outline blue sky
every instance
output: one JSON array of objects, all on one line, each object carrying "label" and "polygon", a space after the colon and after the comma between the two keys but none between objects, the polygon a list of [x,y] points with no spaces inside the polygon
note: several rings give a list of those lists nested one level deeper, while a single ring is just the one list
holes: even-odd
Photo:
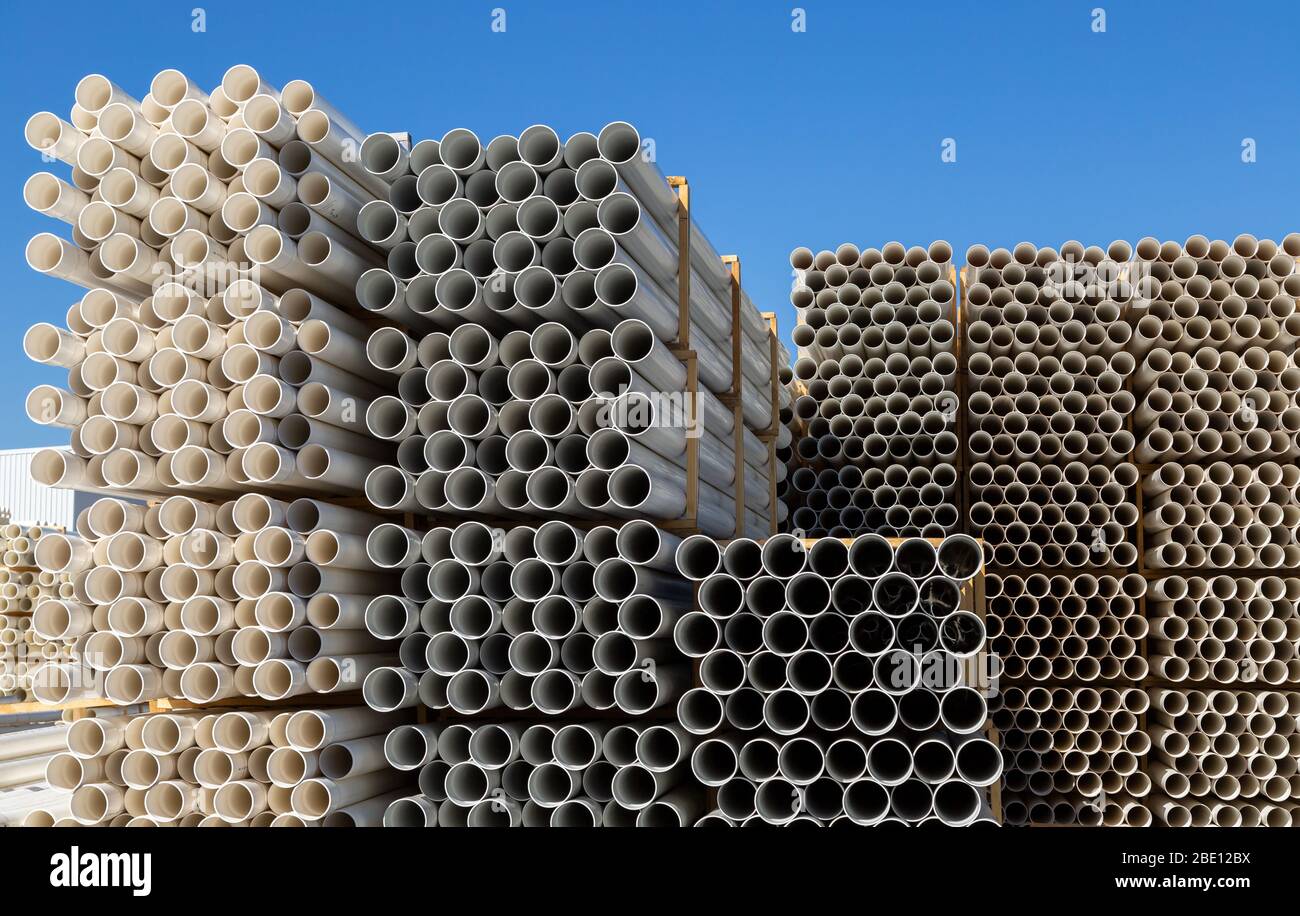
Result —
[{"label": "blue sky", "polygon": [[[64,431],[37,427],[22,412],[26,390],[64,374],[29,363],[21,352],[21,333],[36,320],[58,321],[79,290],[29,271],[22,256],[28,237],[56,225],[20,203],[23,180],[44,166],[22,140],[22,123],[36,109],[66,112],[79,76],[99,71],[140,97],[158,69],[178,67],[209,88],[232,63],[251,63],[276,85],[301,76],[368,130],[409,130],[418,140],[463,125],[485,138],[545,121],[564,135],[626,118],[655,140],[662,169],[690,177],[695,213],[719,252],[741,255],[746,288],[760,308],[778,310],[784,338],[791,324],[789,249],[948,238],[960,253],[972,242],[1058,244],[1069,237],[1101,245],[1115,238],[1257,235],[1277,238],[1300,226],[1300,80],[1295,71],[1300,5],[1287,2],[1120,2],[1107,0],[922,4],[801,0],[807,31],[793,32],[792,2],[484,0],[485,2],[185,2],[11,4],[1,14],[8,39],[0,88],[0,182],[9,204],[0,227],[0,265],[8,280],[0,328],[0,448],[65,443]],[[192,10],[203,3],[207,32],[192,32]],[[956,140],[957,162],[940,161],[944,138]],[[1093,8],[1106,9],[1106,32],[1093,32]],[[1255,140],[1257,162],[1242,163],[1244,138]],[[490,29],[496,7],[506,10],[506,32]]]}]

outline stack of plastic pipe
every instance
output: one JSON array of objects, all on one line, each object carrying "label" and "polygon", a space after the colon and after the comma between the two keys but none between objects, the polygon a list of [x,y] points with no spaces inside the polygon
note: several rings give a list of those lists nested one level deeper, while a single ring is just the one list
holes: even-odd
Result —
[{"label": "stack of plastic pipe", "polygon": [[1134,402],[1125,380],[1134,372],[1134,356],[1126,350],[1131,334],[1124,307],[1134,294],[1119,266],[1131,255],[1128,244],[1116,241],[1107,252],[1068,241],[1059,252],[1022,242],[1011,251],[974,246],[967,252],[964,299],[969,380],[968,410],[972,529],[987,539],[997,566],[1124,567],[1136,561],[1132,528],[1137,522],[1133,495],[1137,470],[1126,462],[1133,448],[1133,436],[1125,426]]},{"label": "stack of plastic pipe", "polygon": [[[386,249],[363,239],[356,220],[363,205],[389,197],[391,188],[356,161],[366,135],[303,80],[272,87],[247,65],[236,65],[210,94],[175,69],[160,72],[140,101],[99,74],[79,81],[69,121],[45,111],[27,121],[26,140],[50,162],[72,165],[70,176],[39,172],[23,188],[29,206],[70,225],[71,240],[43,232],[26,247],[31,267],[87,288],[64,322],[33,326],[23,342],[29,357],[69,369],[68,387],[39,386],[27,400],[32,420],[71,429],[72,451],[41,452],[31,467],[38,482],[161,501],[176,495],[167,512],[128,507],[102,511],[48,571],[76,569],[86,588],[49,605],[39,632],[85,631],[93,645],[104,689],[125,702],[169,694],[198,702],[238,694],[280,698],[306,691],[307,669],[315,665],[327,690],[359,687],[381,644],[363,629],[364,606],[391,584],[365,554],[365,536],[382,519],[337,505],[341,498],[362,495],[367,473],[394,460],[397,444],[370,435],[365,422],[371,403],[397,388],[398,377],[371,364],[366,349],[373,331],[402,332],[357,304],[356,285],[366,270],[386,263]],[[73,691],[57,673],[43,699],[67,698]],[[340,674],[327,661],[346,655],[359,661]]]},{"label": "stack of plastic pipe", "polygon": [[533,528],[494,529],[473,521],[450,528],[435,528],[421,538],[392,531],[390,561],[403,563],[402,595],[376,600],[366,615],[371,633],[396,642],[403,667],[371,673],[363,688],[368,703],[382,710],[416,704],[460,715],[490,713],[493,709],[535,710],[550,716],[579,715],[585,710],[616,710],[633,717],[671,706],[691,685],[691,668],[671,644],[672,629],[691,601],[691,584],[677,573],[673,558],[680,540],[644,521],[584,531],[557,519]]},{"label": "stack of plastic pipe", "polygon": [[177,495],[149,507],[112,498],[99,499],[78,519],[81,536],[51,532],[39,541],[35,559],[43,572],[72,577],[72,595],[40,601],[32,615],[32,630],[47,640],[76,640],[80,648],[79,665],[50,661],[33,678],[38,698],[52,704],[98,694],[122,706],[170,696],[201,704],[242,696],[281,700],[302,694],[358,690],[369,670],[396,662],[396,654],[365,629],[365,611],[374,598],[397,582],[367,555],[368,534],[382,520],[364,512],[305,498],[288,503],[251,492],[232,502],[212,503]]},{"label": "stack of plastic pipe", "polygon": [[1291,573],[1300,561],[1297,455],[1300,451],[1300,361],[1297,357],[1300,235],[1290,234],[1279,243],[1243,233],[1230,241],[1194,235],[1182,242],[1143,239],[1135,248],[1135,268],[1145,283],[1142,306],[1133,316],[1136,459],[1153,467],[1142,481],[1144,566],[1154,576],[1145,611],[1152,627],[1147,646],[1155,675],[1184,689],[1152,689],[1149,722],[1154,745],[1148,769],[1154,783],[1150,803],[1156,822],[1172,825],[1289,825],[1296,807],[1295,694],[1272,689],[1297,684],[1300,625],[1296,621],[1300,584]]},{"label": "stack of plastic pipe", "polygon": [[0,729],[0,826],[48,825],[54,818],[67,815],[70,795],[67,790],[48,786],[44,781],[48,762],[65,746],[66,727],[61,724],[50,725],[22,725]]},{"label": "stack of plastic pipe", "polygon": [[[733,327],[731,277],[696,223],[690,221],[690,315],[686,342],[679,307],[678,199],[629,123],[613,122],[596,135],[584,131],[564,140],[545,124],[483,142],[463,127],[407,148],[385,133],[367,136],[359,160],[376,180],[388,183],[388,196],[361,208],[356,223],[363,238],[386,252],[386,263],[363,273],[355,290],[362,307],[401,323],[409,333],[378,332],[368,341],[370,362],[400,383],[397,395],[371,403],[367,420],[374,435],[402,444],[399,460],[367,478],[367,494],[378,507],[447,514],[474,512],[520,520],[540,516],[677,519],[687,511],[687,437],[699,439],[699,527],[716,536],[766,532],[771,521],[768,450],[757,435],[774,426],[773,365],[767,324],[742,293],[737,327]],[[674,349],[685,342],[696,352],[698,403],[691,405],[688,365]],[[737,475],[745,478],[745,521],[736,531]],[[739,382],[733,376],[733,334],[740,342]],[[739,398],[739,418],[718,396]]]},{"label": "stack of plastic pipe", "polygon": [[966,608],[965,596],[983,563],[979,542],[959,534],[934,543],[915,537],[895,546],[881,536],[815,540],[809,545],[790,535],[778,535],[761,544],[741,539],[725,546],[697,536],[683,541],[676,554],[682,574],[698,582],[698,609],[680,616],[672,633],[680,651],[699,660],[699,685],[678,702],[678,720],[688,732],[711,740],[700,744],[691,761],[697,778],[718,790],[717,807],[708,820],[722,823],[814,821],[820,823],[938,822],[962,826],[983,819],[988,808],[983,789],[1002,777],[1002,757],[984,734],[988,708],[978,661],[986,643],[983,619]]},{"label": "stack of plastic pipe", "polygon": [[1003,765],[997,747],[985,736],[938,731],[869,739],[860,735],[777,737],[726,733],[701,740],[690,760],[695,778],[716,791],[716,807],[697,823],[717,826],[778,825],[840,826],[890,824],[931,824],[947,826],[997,825],[981,790],[999,779]]},{"label": "stack of plastic pipe", "polygon": [[1215,682],[1221,685],[1252,684],[1275,686],[1300,682],[1300,659],[1296,656],[1300,638],[1300,578],[1271,576],[1258,577],[1222,575],[1171,575],[1155,580],[1146,600],[1146,615],[1151,627],[1147,644],[1154,673],[1168,682]]},{"label": "stack of plastic pipe", "polygon": [[1300,234],[1291,233],[1280,244],[1243,233],[1230,242],[1193,235],[1182,243],[1145,238],[1136,246],[1134,263],[1141,271],[1143,299],[1133,317],[1132,352],[1138,365],[1133,384],[1138,406],[1134,415],[1138,460],[1147,463],[1193,464],[1264,457],[1293,460],[1300,452],[1300,409],[1295,401],[1300,388],[1300,368],[1295,361],[1295,347],[1300,338],[1300,276],[1295,273],[1295,258],[1300,255]]},{"label": "stack of plastic pipe", "polygon": [[1150,628],[1138,605],[1148,585],[1142,575],[1081,574],[1072,578],[1044,571],[1025,574],[989,574],[986,578],[990,648],[1000,659],[1002,676],[1019,681],[1139,681],[1149,673],[1150,665],[1141,650]]},{"label": "stack of plastic pipe", "polygon": [[[1129,320],[1133,301],[1146,291],[1130,273],[1131,246],[1117,240],[1105,249],[1068,240],[1059,250],[1023,242],[1010,249],[972,245],[963,274],[964,341],[967,373],[967,448],[971,530],[986,541],[993,573],[988,579],[991,627],[1006,679],[1049,691],[1059,683],[1126,681],[1129,685],[1149,672],[1142,644],[1147,629],[1139,608],[1148,583],[1137,573],[1138,469],[1132,458],[1134,437],[1128,426],[1135,399],[1128,384],[1135,368]],[[1053,817],[1064,818],[1067,811],[1086,811],[1095,784],[1123,779],[1108,755],[1091,753],[1071,758],[1072,773],[1056,776]],[[1027,754],[1009,757],[1006,790],[1016,792],[1035,777]],[[1043,821],[1041,805],[1030,818],[1010,807],[1008,821]]]},{"label": "stack of plastic pipe", "polygon": [[384,818],[385,826],[556,827],[688,827],[704,810],[705,788],[691,782],[688,764],[696,740],[676,724],[635,725],[606,722],[548,724],[505,721],[498,723],[457,723],[442,725],[404,725],[390,732],[386,746],[389,761],[399,770],[418,771],[419,794],[399,798],[390,805]]},{"label": "stack of plastic pipe", "polygon": [[972,504],[969,523],[991,546],[992,564],[1000,567],[1069,569],[1129,567],[1136,562],[1136,547],[1129,536],[1139,518],[1132,491],[1138,480],[1137,466],[1126,462],[1110,466],[1073,461],[1063,466],[1041,462],[1025,461],[1014,464],[994,464],[981,460],[969,468]]},{"label": "stack of plastic pipe", "polygon": [[45,529],[7,524],[0,528],[0,696],[27,699],[32,697],[32,673],[45,663],[71,663],[76,657],[76,641],[71,639],[46,639],[31,627],[32,612],[43,600],[71,598],[73,589],[70,576],[38,570],[34,558],[35,545]]},{"label": "stack of plastic pipe", "polygon": [[1075,460],[1112,465],[1125,459],[1133,449],[1133,435],[1125,429],[1125,417],[1132,411],[1133,397],[1125,388],[1125,379],[1134,373],[1134,356],[1126,349],[1132,334],[1123,307],[1136,293],[1119,267],[1132,254],[1127,242],[1114,242],[1107,251],[1069,241],[1058,251],[1021,242],[1012,251],[974,246],[968,250],[965,284],[966,335],[971,383],[968,406],[972,426],[969,447],[973,461],[1054,463]]},{"label": "stack of plastic pipe", "polygon": [[1265,690],[1176,690],[1157,688],[1149,691],[1151,704],[1148,719],[1153,746],[1148,770],[1153,789],[1146,802],[1157,822],[1170,826],[1292,826],[1300,811],[1295,799],[1300,776],[1296,724],[1300,709],[1300,693]]},{"label": "stack of plastic pipe", "polygon": [[54,826],[378,826],[388,805],[399,795],[406,776],[389,767],[384,755],[384,737],[399,719],[358,706],[316,709],[197,710],[132,716],[110,713],[76,720],[66,731],[66,750],[53,756],[45,766],[49,785],[72,792],[64,810],[45,812]]},{"label": "stack of plastic pipe", "polygon": [[1252,464],[1217,461],[1206,465],[1162,463],[1143,481],[1146,541],[1145,564],[1152,569],[1204,568],[1254,570],[1294,569],[1300,561],[1300,498],[1296,497],[1300,481],[1300,467],[1293,463],[1283,465],[1273,460]]},{"label": "stack of plastic pipe", "polygon": [[[344,139],[359,145],[363,137],[304,81],[271,87],[249,66],[228,69],[219,88],[208,94],[177,70],[159,72],[141,101],[100,75],[86,76],[76,87],[72,124],[47,111],[30,118],[25,133],[31,146],[72,166],[71,183],[52,173],[37,173],[24,188],[29,206],[70,224],[72,241],[50,232],[35,236],[27,247],[28,264],[88,289],[68,311],[65,327],[42,322],[23,341],[29,357],[69,369],[68,387],[38,386],[27,399],[33,421],[71,428],[73,454],[46,452],[35,459],[32,472],[42,483],[156,497],[182,492],[220,499],[256,490],[282,498],[359,493],[364,473],[391,456],[393,447],[365,435],[365,406],[396,385],[364,358],[371,325],[356,318],[355,283],[367,268],[382,262],[382,253],[357,236],[354,220],[330,201],[306,205],[298,188],[324,182],[343,200],[366,200],[386,189],[346,154]],[[336,128],[333,145],[301,141],[295,125],[308,111],[317,111]]]},{"label": "stack of plastic pipe", "polygon": [[872,533],[894,536],[940,536],[958,530],[957,418],[956,297],[949,244],[938,240],[926,248],[893,242],[863,251],[846,242],[833,252],[796,248],[789,258],[797,277],[790,299],[803,316],[793,335],[801,353],[792,370],[802,393],[794,402],[794,414],[803,424],[803,435],[794,443],[797,460],[786,492],[791,508],[790,527],[812,536],[849,536]]},{"label": "stack of plastic pipe", "polygon": [[1151,823],[1151,812],[1146,802],[1152,783],[1144,764],[1151,746],[1151,734],[1142,728],[1141,716],[1149,710],[1149,698],[1142,690],[1129,687],[1074,688],[1037,686],[1031,688],[1003,687],[1001,702],[991,717],[1001,736],[1003,753],[1006,760],[1004,810],[1007,824],[1064,824],[1145,826]]}]

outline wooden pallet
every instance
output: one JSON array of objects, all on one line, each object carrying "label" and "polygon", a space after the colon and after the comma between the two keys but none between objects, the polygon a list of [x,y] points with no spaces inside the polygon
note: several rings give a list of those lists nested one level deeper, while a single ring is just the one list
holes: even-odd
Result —
[{"label": "wooden pallet", "polygon": [[117,706],[110,701],[102,698],[84,698],[55,705],[34,701],[11,703],[0,703],[0,719],[7,716],[58,711],[64,713],[64,718],[70,720],[82,718],[93,714],[90,710]]}]

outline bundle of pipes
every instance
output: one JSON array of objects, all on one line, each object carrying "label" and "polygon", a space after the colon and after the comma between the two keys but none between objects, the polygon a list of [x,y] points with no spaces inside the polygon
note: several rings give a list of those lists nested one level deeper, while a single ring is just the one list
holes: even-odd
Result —
[{"label": "bundle of pipes", "polygon": [[[963,278],[966,357],[970,525],[983,536],[997,574],[987,577],[991,636],[1007,677],[1041,685],[1005,691],[999,726],[1015,723],[1006,763],[1007,823],[1149,821],[1149,810],[1113,799],[1117,793],[1139,794],[1132,755],[1111,759],[1138,723],[1114,689],[1057,687],[1061,682],[1138,681],[1150,672],[1142,644],[1148,628],[1139,608],[1147,583],[1140,574],[1124,574],[1138,564],[1138,469],[1131,459],[1135,439],[1127,424],[1135,402],[1127,384],[1135,369],[1129,313],[1146,289],[1133,274],[1130,245],[1118,240],[1104,249],[1069,240],[1058,250],[1023,242],[1010,249],[971,245]],[[1108,715],[1122,711],[1122,726],[1112,727]],[[1068,713],[1071,728],[1059,726]]]},{"label": "bundle of pipes", "polygon": [[1107,251],[1069,241],[1059,251],[1022,242],[1011,251],[976,245],[968,249],[965,296],[968,363],[971,385],[967,407],[971,421],[969,448],[973,459],[1000,463],[1031,461],[1043,463],[1076,460],[1109,465],[1124,460],[1133,449],[1133,435],[1125,427],[1125,419],[1133,410],[1133,395],[1126,390],[1125,381],[1134,372],[1135,358],[1126,348],[1132,333],[1123,307],[1136,292],[1118,265],[1129,260],[1131,250],[1126,242],[1113,242]]},{"label": "bundle of pipes", "polygon": [[643,715],[678,700],[691,683],[691,671],[669,638],[680,615],[691,605],[691,585],[677,574],[673,558],[680,539],[643,520],[615,528],[601,525],[585,532],[557,519],[533,528],[492,529],[477,521],[429,531],[423,537],[388,525],[381,529],[383,561],[403,568],[401,597],[377,598],[365,615],[371,633],[400,642],[401,667],[372,673],[363,688],[367,701],[377,708],[393,709],[416,704],[473,716],[500,707],[558,715],[580,710],[619,710],[628,715]]},{"label": "bundle of pipes", "polygon": [[950,245],[936,240],[928,249],[894,242],[862,251],[847,242],[833,252],[796,248],[789,257],[797,277],[790,299],[803,316],[792,337],[801,350],[792,372],[804,391],[794,402],[794,414],[803,424],[803,437],[795,442],[799,468],[791,477],[792,527],[810,535],[851,536],[862,534],[939,537],[960,528],[957,501],[956,295]]},{"label": "bundle of pipes", "polygon": [[393,801],[384,817],[385,826],[406,827],[463,826],[476,827],[684,827],[694,823],[704,809],[704,788],[690,782],[687,762],[696,741],[677,724],[634,725],[605,722],[557,724],[499,723],[401,726],[389,733],[385,748],[390,763],[400,770],[418,770],[419,793]]},{"label": "bundle of pipes", "polygon": [[975,689],[942,677],[935,683],[921,670],[931,665],[945,673],[977,655],[985,646],[985,624],[977,614],[962,609],[963,587],[982,568],[981,544],[964,534],[945,538],[937,545],[920,538],[905,539],[897,548],[880,535],[866,535],[850,542],[827,538],[806,547],[800,539],[782,533],[761,544],[742,538],[725,546],[699,536],[684,540],[676,553],[679,570],[697,583],[699,609],[681,615],[672,629],[674,640],[681,653],[698,660],[701,686],[690,691],[678,706],[679,721],[694,733],[707,734],[726,723],[740,731],[765,726],[778,734],[793,735],[812,723],[827,731],[853,726],[866,734],[881,734],[897,724],[938,718],[946,707],[955,718],[944,723],[952,729],[969,723],[972,731],[983,725],[984,699]]},{"label": "bundle of pipes", "polygon": [[[13,569],[29,569],[34,566],[33,559],[34,543],[45,530],[38,526],[26,527],[6,522],[0,528],[0,565]],[[10,595],[5,593],[5,610],[30,610],[29,607],[16,606],[10,603],[10,599],[19,599],[19,595]]]},{"label": "bundle of pipes", "polygon": [[1300,791],[1300,733],[1296,732],[1300,709],[1300,693],[1287,691],[1173,690],[1158,688],[1150,690],[1151,707],[1148,718],[1153,746],[1149,770],[1153,786],[1147,803],[1160,823],[1171,826],[1290,826],[1300,819],[1300,806],[1295,800]]},{"label": "bundle of pipes", "polygon": [[1024,826],[1148,827],[1154,823],[1149,799],[1120,794],[1116,795],[1103,794],[1091,799],[1074,794],[1051,793],[1045,796],[1027,795],[1006,795],[1004,805],[1006,825]]},{"label": "bundle of pipes", "polygon": [[[776,765],[780,741],[754,747],[773,767],[744,774],[733,790],[748,798],[719,809],[723,818],[741,822],[757,812],[760,820],[786,822],[801,814],[827,821],[839,818],[838,803],[853,822],[872,823],[892,814],[908,822],[935,816],[955,823],[976,820],[982,807],[971,801],[971,787],[989,785],[1000,777],[1002,759],[988,760],[984,745],[967,752],[980,757],[982,778],[974,781],[953,768],[954,752],[985,727],[987,709],[979,672],[970,670],[986,643],[982,617],[963,607],[969,584],[982,568],[981,544],[968,536],[953,535],[937,543],[914,537],[895,545],[880,535],[865,535],[850,542],[827,538],[810,544],[784,533],[759,543],[741,538],[725,546],[699,536],[683,540],[676,553],[679,570],[698,583],[698,608],[680,616],[673,629],[674,642],[685,655],[699,659],[699,686],[684,694],[677,707],[678,720],[692,735],[711,735],[723,728],[743,733],[761,729],[787,739],[805,732],[862,734],[871,741],[846,738],[837,751],[850,757],[860,748],[864,768],[820,787],[816,809],[789,805],[800,785]],[[831,748],[815,738],[785,744],[811,782],[830,766]],[[733,780],[743,741],[723,739],[712,750],[732,762],[732,769],[712,786]],[[952,779],[954,771],[968,787],[945,789],[940,801],[931,785]],[[940,745],[928,749],[917,770],[912,759],[924,742]],[[865,763],[879,756],[880,773]]]},{"label": "bundle of pipes", "polygon": [[1265,684],[1273,686],[1300,683],[1300,578],[1269,576],[1259,578],[1220,576],[1167,576],[1154,581],[1146,600],[1146,617],[1151,626],[1147,646],[1154,672],[1168,682],[1213,681],[1222,684]]},{"label": "bundle of pipes", "polygon": [[1300,338],[1300,276],[1294,272],[1300,234],[1288,235],[1281,244],[1242,234],[1230,243],[1194,235],[1183,244],[1145,239],[1137,245],[1134,267],[1145,295],[1135,318],[1131,350],[1140,363],[1134,376],[1136,460],[1155,465],[1142,479],[1144,569],[1168,573],[1153,580],[1145,611],[1152,630],[1146,646],[1155,673],[1166,683],[1203,682],[1206,690],[1152,689],[1148,721],[1154,748],[1148,769],[1154,784],[1148,803],[1157,821],[1169,825],[1290,825],[1300,797],[1296,738],[1297,695],[1256,688],[1294,684],[1300,676],[1296,606],[1300,582],[1289,575],[1300,562],[1299,540],[1300,370],[1295,345]]},{"label": "bundle of pipes", "polygon": [[77,656],[76,641],[69,639],[47,639],[32,628],[31,614],[0,614],[0,696],[34,700],[33,682],[40,666],[47,664],[64,665],[75,663]]},{"label": "bundle of pipes", "polygon": [[1113,242],[1108,252],[1067,241],[1060,252],[1023,242],[1011,250],[971,246],[964,278],[970,391],[968,397],[970,473],[972,492],[971,523],[989,542],[995,565],[1031,567],[1130,566],[1136,559],[1131,528],[1138,520],[1132,494],[1138,475],[1134,465],[1123,463],[1133,448],[1133,436],[1125,427],[1134,399],[1124,384],[1135,362],[1125,348],[1131,333],[1122,305],[1134,294],[1115,262],[1126,262],[1130,253],[1127,243]]},{"label": "bundle of pipes", "polygon": [[1139,613],[1139,602],[1147,592],[1147,580],[1137,573],[1123,576],[1081,574],[1072,578],[1038,572],[1022,575],[986,575],[987,625],[990,648],[1000,658],[1002,676],[1012,679],[1026,678],[1035,682],[1053,681],[1142,680],[1150,671],[1147,658],[1140,652],[1143,639],[1148,636],[1148,620]]},{"label": "bundle of pipes", "polygon": [[33,826],[379,826],[385,810],[409,780],[389,767],[384,755],[385,736],[400,720],[359,706],[321,709],[192,710],[183,712],[125,715],[115,712],[78,719],[65,729],[66,745],[44,765],[49,785],[71,793],[60,804],[28,819]]},{"label": "bundle of pipes", "polygon": [[48,599],[71,598],[73,593],[71,576],[37,570],[34,558],[35,544],[45,529],[7,524],[0,528],[0,666],[0,697],[31,698],[32,672],[44,662],[67,663],[75,660],[75,640],[48,640],[31,628],[31,613],[37,604]]},{"label": "bundle of pipes", "polygon": [[1137,688],[1005,687],[991,718],[999,732],[1006,764],[1003,801],[1007,824],[1072,823],[1149,825],[1152,815],[1144,800],[1153,787],[1143,764],[1152,745],[1152,735],[1142,729],[1140,716],[1151,706],[1147,694]]},{"label": "bundle of pipes", "polygon": [[69,791],[45,785],[46,767],[55,754],[64,748],[67,728],[62,724],[33,726],[25,725],[14,728],[0,728],[0,826],[41,825],[53,818],[67,814],[70,795]]},{"label": "bundle of pipes", "polygon": [[[730,536],[735,530],[736,463],[730,443],[734,421],[712,394],[703,391],[704,420],[695,429],[681,411],[687,403],[672,389],[685,369],[661,344],[654,344],[665,364],[637,366],[623,343],[640,333],[644,344],[654,341],[642,322],[629,318],[612,329],[596,328],[576,336],[562,322],[547,322],[529,332],[517,328],[498,340],[480,324],[463,324],[449,335],[436,332],[418,343],[397,331],[378,332],[370,339],[376,364],[399,371],[404,394],[372,401],[366,419],[372,434],[399,444],[395,465],[378,466],[365,480],[370,502],[380,509],[453,516],[474,513],[514,520],[556,516],[678,519],[687,509],[686,470],[688,437],[699,435],[698,526],[710,534]],[[760,536],[771,530],[768,449],[747,427],[744,434],[745,533]],[[390,352],[379,348],[398,347],[412,365],[389,361]]]},{"label": "bundle of pipes", "polygon": [[1138,560],[1132,533],[1140,517],[1132,496],[1139,477],[1137,466],[1126,462],[1111,467],[1074,461],[1063,466],[1023,461],[1016,464],[992,464],[980,461],[969,468],[972,503],[969,520],[972,529],[991,545],[991,565],[1031,569],[1041,567],[1129,567]]},{"label": "bundle of pipes", "polygon": [[[371,134],[360,149],[360,162],[390,193],[356,213],[357,231],[370,243],[387,251],[387,262],[360,275],[355,294],[363,307],[403,325],[411,333],[376,331],[367,344],[371,364],[399,385],[398,394],[371,402],[366,420],[374,436],[402,444],[398,463],[372,472],[365,489],[374,505],[416,512],[479,513],[518,519],[544,515],[676,519],[688,512],[688,438],[698,437],[698,521],[713,536],[767,533],[771,524],[769,452],[758,436],[774,426],[773,371],[768,325],[739,290],[738,327],[732,321],[732,276],[696,224],[689,221],[689,323],[679,313],[679,200],[652,160],[642,155],[641,139],[632,125],[614,121],[595,135],[583,131],[563,141],[544,124],[482,144],[474,133],[461,127],[407,150],[387,134]],[[736,525],[737,476],[745,480],[744,523]],[[688,344],[698,355],[692,372],[673,347]],[[740,348],[739,371],[733,373],[733,346]]]},{"label": "bundle of pipes", "polygon": [[46,598],[71,597],[71,578],[65,575],[44,573],[36,568],[34,561],[23,567],[0,565],[0,609],[9,614],[30,614],[36,605]]},{"label": "bundle of pipes", "polygon": [[[355,283],[367,268],[383,263],[382,252],[356,236],[355,206],[388,191],[346,153],[365,136],[301,80],[275,90],[244,64],[228,69],[220,86],[208,95],[175,69],[160,72],[141,102],[98,74],[78,82],[71,124],[46,111],[27,121],[26,140],[48,158],[72,164],[72,184],[44,171],[29,179],[23,196],[34,209],[72,224],[72,242],[47,232],[33,237],[26,250],[30,267],[89,289],[67,312],[67,328],[44,322],[30,329],[23,344],[31,359],[69,369],[68,390],[43,384],[32,391],[26,406],[33,421],[72,429],[72,452],[43,451],[33,462],[33,477],[49,485],[155,498],[182,491],[219,499],[257,490],[278,496],[359,494],[364,474],[392,457],[394,446],[365,434],[365,405],[395,388],[395,378],[370,366],[364,345],[376,320],[356,318]],[[312,143],[300,138],[303,123],[326,123],[328,136]]]},{"label": "bundle of pipes", "polygon": [[1207,466],[1161,463],[1142,483],[1144,498],[1145,563],[1149,568],[1212,567],[1231,569],[1294,569],[1300,562],[1300,465],[1267,461],[1253,465],[1216,461]]},{"label": "bundle of pipes", "polygon": [[1136,264],[1146,282],[1145,308],[1137,313],[1130,350],[1139,362],[1133,388],[1138,404],[1134,417],[1138,460],[1145,463],[1267,457],[1292,460],[1300,454],[1300,368],[1295,345],[1300,339],[1300,276],[1294,272],[1296,256],[1300,256],[1300,234],[1291,233],[1280,244],[1243,233],[1231,242],[1194,235],[1182,243],[1144,238],[1136,247]]},{"label": "bundle of pipes", "polygon": [[370,670],[395,663],[397,657],[364,628],[365,612],[374,595],[396,588],[396,580],[367,555],[367,534],[382,520],[367,513],[306,498],[288,503],[250,492],[231,502],[213,503],[177,495],[149,507],[113,498],[98,499],[78,520],[79,536],[51,532],[39,541],[35,558],[42,571],[72,576],[72,596],[41,601],[32,615],[32,631],[49,640],[75,640],[88,670],[54,661],[44,665],[33,679],[38,699],[52,704],[94,694],[124,705],[177,696],[199,705],[240,695],[278,701],[303,694],[356,690]]},{"label": "bundle of pipes", "polygon": [[784,738],[750,737],[731,731],[702,740],[691,755],[691,768],[697,780],[716,791],[716,807],[697,822],[702,825],[725,826],[806,824],[816,826],[898,824],[961,826],[998,823],[982,790],[1000,780],[1002,773],[1002,756],[995,744],[981,735],[938,730],[913,730],[879,735],[870,740],[826,734]]}]

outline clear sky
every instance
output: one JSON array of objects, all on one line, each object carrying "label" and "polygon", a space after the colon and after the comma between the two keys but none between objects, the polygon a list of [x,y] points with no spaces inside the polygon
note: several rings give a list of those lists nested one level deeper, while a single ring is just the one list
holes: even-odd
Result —
[{"label": "clear sky", "polygon": [[[30,364],[21,352],[21,333],[36,320],[59,321],[79,290],[29,271],[22,255],[30,235],[60,225],[31,212],[20,202],[23,180],[44,166],[22,140],[23,121],[40,108],[66,115],[79,76],[99,71],[140,97],[157,70],[177,66],[208,88],[234,63],[250,63],[275,85],[302,77],[367,130],[408,130],[419,140],[464,125],[485,139],[544,121],[563,135],[626,118],[655,140],[664,172],[689,176],[695,213],[719,252],[741,255],[746,288],[760,308],[777,310],[786,340],[794,317],[788,301],[790,248],[949,239],[960,254],[970,244],[1105,242],[1149,235],[1180,240],[1195,232],[1230,238],[1241,231],[1276,238],[1300,226],[1300,78],[1296,70],[1300,4],[1283,1],[1040,0],[960,2],[588,0],[221,2],[7,3],[0,15],[6,37],[0,84],[0,184],[9,203],[0,227],[0,266],[9,282],[0,318],[0,448],[66,443],[66,432],[32,425],[22,412],[25,392],[64,373]],[[955,140],[956,162],[942,162],[944,140]],[[194,32],[194,10],[202,3],[207,31]],[[1257,162],[1242,162],[1245,139],[1253,140]],[[505,32],[491,29],[496,8],[505,10]],[[1105,8],[1105,31],[1094,31],[1098,6]]]}]

